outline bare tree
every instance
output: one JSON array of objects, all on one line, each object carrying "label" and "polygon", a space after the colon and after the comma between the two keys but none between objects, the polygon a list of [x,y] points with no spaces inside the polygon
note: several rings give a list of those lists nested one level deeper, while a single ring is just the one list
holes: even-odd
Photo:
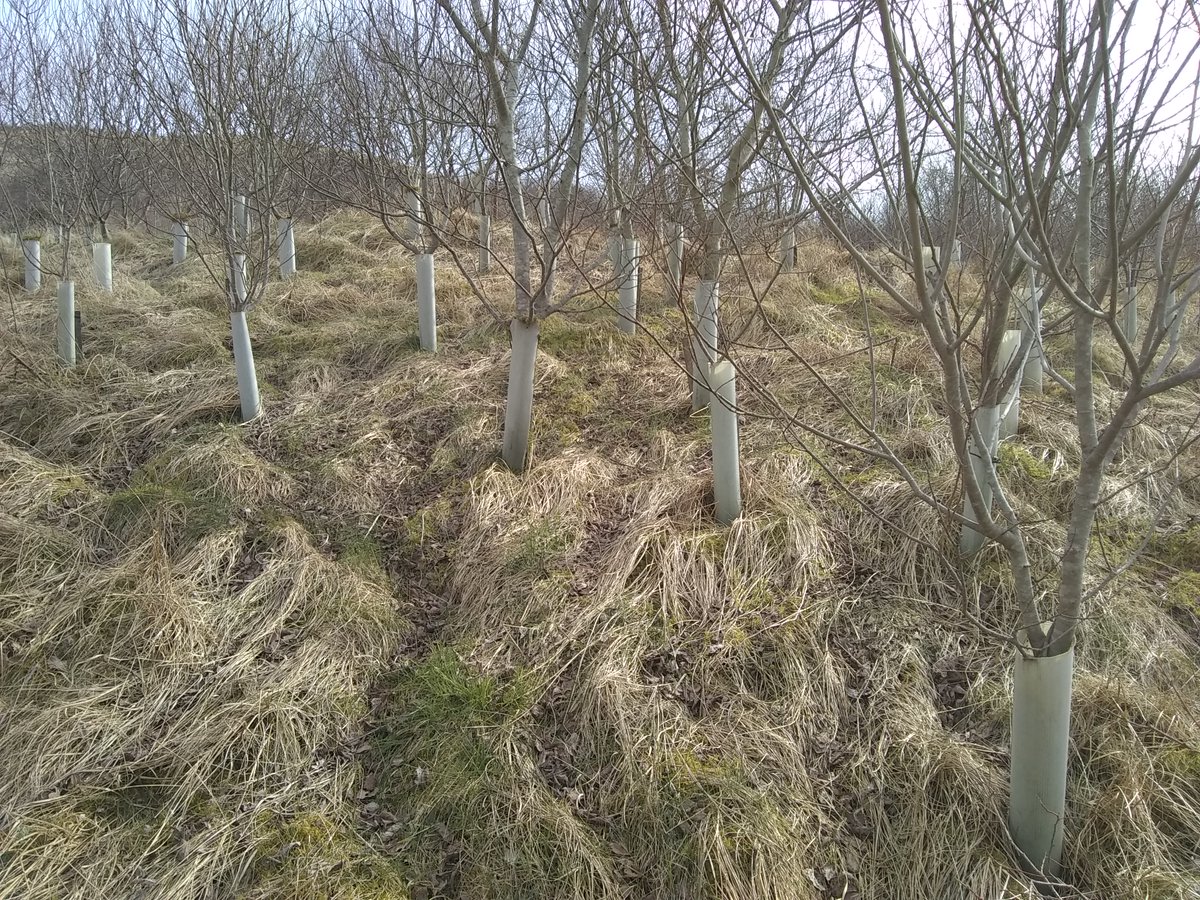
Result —
[{"label": "bare tree", "polygon": [[[648,113],[646,91],[647,73],[640,64],[637,32],[628,30],[620,3],[604,4],[598,18],[597,37],[598,55],[590,105],[599,167],[605,188],[609,216],[610,242],[609,254],[618,279],[618,326],[627,333],[635,332],[639,301],[641,259],[651,258],[663,227],[657,210],[645,208],[657,161],[653,158],[652,121]],[[667,278],[668,295],[678,287],[678,279]],[[636,225],[640,214],[643,236],[639,242]]]},{"label": "bare tree", "polygon": [[[509,378],[503,447],[504,462],[515,471],[523,471],[527,459],[539,323],[574,295],[578,279],[559,298],[556,274],[558,256],[568,249],[576,188],[588,122],[589,80],[592,76],[593,36],[600,0],[581,0],[550,8],[538,3],[520,11],[493,0],[486,9],[475,1],[465,8],[450,0],[437,0],[484,73],[490,97],[491,122],[474,121],[495,148],[497,169],[513,230],[515,313],[511,326],[513,349]],[[546,118],[545,167],[556,174],[543,180],[552,187],[546,210],[540,280],[535,284],[531,265],[537,230],[526,200],[526,188],[522,176],[528,167],[518,145],[518,104],[526,65],[537,36],[556,28],[560,39],[571,38],[571,58],[563,64],[552,49],[540,61],[561,80],[572,111],[561,134],[553,134]],[[592,267],[584,260],[584,272]]]},{"label": "bare tree", "polygon": [[[743,41],[761,93],[751,92],[735,66],[722,65],[720,57],[728,49],[720,40],[722,31],[718,7],[658,4],[653,7],[652,24],[665,38],[662,53],[655,56],[643,47],[643,69],[656,74],[646,80],[653,102],[674,138],[662,150],[679,172],[668,238],[669,281],[680,282],[681,228],[686,208],[701,257],[690,325],[693,410],[705,407],[709,399],[709,370],[721,354],[718,311],[722,269],[729,247],[727,236],[743,198],[743,178],[763,147],[762,119],[769,103],[794,104],[805,66],[815,66],[824,54],[815,48],[829,27],[811,16],[808,2],[787,2],[741,16]],[[650,14],[632,7],[628,27],[632,32],[651,26],[638,17]],[[792,87],[777,97],[771,93],[786,71]],[[798,57],[799,35],[804,34],[805,55]]]},{"label": "bare tree", "polygon": [[160,199],[171,210],[186,209],[204,225],[202,240],[196,241],[197,252],[211,278],[227,292],[243,422],[255,418],[261,410],[247,315],[264,294],[278,241],[270,226],[251,228],[244,212],[247,203],[265,218],[286,202],[287,175],[296,156],[305,150],[300,140],[313,38],[289,3],[255,2],[161,0],[141,22],[139,86],[152,99],[155,163],[168,169],[181,196]]},{"label": "bare tree", "polygon": [[452,209],[458,205],[462,175],[455,152],[465,129],[455,121],[456,93],[473,80],[462,61],[451,56],[453,46],[446,38],[445,17],[434,2],[408,6],[385,0],[348,13],[329,12],[326,18],[327,98],[320,111],[320,138],[338,134],[333,167],[308,167],[309,179],[320,191],[376,216],[392,238],[416,257],[418,323],[422,350],[436,350],[436,314],[433,253],[447,244]]},{"label": "bare tree", "polygon": [[[22,9],[20,16],[20,45],[26,49],[25,91],[29,101],[25,108],[20,163],[25,195],[25,215],[47,224],[48,233],[28,234],[26,262],[58,277],[58,315],[56,331],[59,357],[67,365],[75,364],[75,274],[71,269],[71,250],[81,222],[94,223],[98,236],[107,234],[105,221],[115,208],[127,209],[126,198],[131,195],[137,143],[131,136],[131,111],[135,96],[120,60],[109,13],[88,8],[61,8],[50,15],[48,10]],[[112,288],[110,267],[98,279],[102,288]],[[96,258],[112,262],[106,244]]]}]

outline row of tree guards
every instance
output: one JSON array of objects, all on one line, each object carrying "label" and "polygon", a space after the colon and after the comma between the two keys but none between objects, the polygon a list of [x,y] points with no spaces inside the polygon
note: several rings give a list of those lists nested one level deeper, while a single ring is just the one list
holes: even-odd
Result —
[{"label": "row of tree guards", "polygon": [[[36,294],[41,288],[43,272],[41,238],[27,238],[18,239],[14,236],[13,240],[21,247],[24,263],[24,287],[27,292]],[[92,271],[94,280],[100,291],[112,292],[112,251],[111,244],[106,242],[97,242],[92,244]],[[67,241],[59,237],[65,253]],[[63,282],[72,280],[64,277]]]},{"label": "row of tree guards", "polygon": [[[228,258],[228,284],[232,341],[239,394],[239,408],[242,421],[249,421],[261,414],[261,403],[246,312],[250,305],[248,294],[249,273],[246,253],[237,248]],[[56,239],[62,248],[61,276],[57,292],[56,340],[58,359],[68,367],[76,366],[79,356],[79,312],[75,305],[75,282],[70,276],[69,231],[58,226]],[[26,292],[35,293],[41,289],[43,269],[40,237],[14,237],[19,242],[25,262],[24,280]],[[287,279],[297,273],[293,219],[281,217],[276,224],[280,276]],[[230,247],[242,248],[252,238],[250,209],[245,195],[234,195],[231,204]],[[94,281],[99,291],[111,293],[113,286],[111,242],[92,243],[92,272]],[[171,222],[172,264],[178,266],[187,260],[191,226],[181,217]],[[436,350],[435,312],[430,308],[422,320],[421,344],[423,349]],[[418,292],[420,298],[432,303],[432,259],[430,255],[425,266],[418,264],[418,279],[424,278],[428,290]]]},{"label": "row of tree guards", "polygon": [[[739,517],[741,508],[736,400],[736,370],[730,361],[720,358],[717,316],[718,283],[702,280],[695,292],[696,327],[693,341],[692,408],[696,413],[712,405],[716,517],[726,525]],[[514,324],[508,410],[502,456],[512,471],[523,471],[527,457],[538,327]],[[249,422],[262,413],[247,311],[247,283],[249,278],[246,253],[232,252],[229,261],[230,324],[242,422]],[[616,235],[611,251],[617,294],[617,328],[624,334],[635,334],[638,320],[640,241]],[[435,353],[438,347],[434,254],[421,252],[414,260],[419,343],[421,350]],[[76,364],[74,281],[62,279],[58,293],[58,347],[60,360],[69,367]],[[667,296],[679,294],[684,244],[682,226],[672,222],[666,226]],[[278,219],[276,239],[280,276],[286,279],[296,274],[296,255],[293,219]],[[252,235],[250,208],[244,195],[234,195],[231,204],[231,247],[247,243]],[[101,291],[112,291],[111,243],[93,243],[93,275]],[[33,294],[41,288],[40,240],[27,238],[23,243],[26,266],[26,289]],[[179,218],[171,223],[172,263],[178,267],[188,258],[190,223]],[[479,216],[479,274],[486,274],[491,264],[489,216]],[[795,234],[789,229],[781,254],[783,269],[794,268]]]},{"label": "row of tree guards", "polygon": [[[1021,389],[1040,395],[1044,386],[1037,286],[1032,278],[1019,307],[1019,328],[1005,332],[993,375],[1002,379],[1009,368],[1018,367],[1021,377],[1013,380],[1000,405],[980,407],[972,434],[970,455],[983,491],[983,506],[991,507],[992,491],[984,472],[984,460],[995,457],[998,442],[1017,434]],[[701,281],[695,288],[692,385],[692,409],[699,412],[710,404],[718,359],[718,283]],[[610,250],[617,290],[617,328],[625,334],[636,333],[640,254],[638,239],[614,235]],[[235,309],[230,320],[239,382],[244,422],[261,413],[251,342],[244,309]],[[421,253],[414,260],[420,349],[434,353],[437,349],[436,297],[433,253]],[[73,365],[77,343],[72,334],[76,317],[73,279],[63,279],[58,290],[59,350],[63,363]],[[666,295],[677,294],[683,249],[682,226],[670,222],[666,227]],[[514,352],[523,363],[515,368],[517,382],[529,382],[530,390],[517,392],[515,416],[528,421],[532,399],[532,369],[527,365],[532,329],[525,329],[526,340],[514,344]],[[276,223],[280,276],[286,279],[296,274],[296,256],[293,220],[285,217]],[[40,290],[42,272],[40,239],[22,239],[25,262],[25,288],[31,294]],[[111,243],[93,243],[93,277],[100,291],[112,292]],[[504,460],[515,472],[523,469],[528,435],[527,425],[514,429],[512,440],[505,441]],[[237,253],[231,262],[231,305],[245,304],[247,269],[245,254]],[[190,229],[187,221],[172,221],[172,263],[180,266],[187,258]],[[251,232],[249,207],[243,194],[233,198],[234,233],[239,240],[247,240]],[[1127,341],[1135,341],[1137,324],[1136,291],[1131,277],[1122,322]],[[780,244],[779,271],[789,273],[795,270],[796,244],[794,229],[786,229]],[[479,214],[479,274],[490,270],[490,217]],[[986,536],[968,524],[963,525],[959,551],[968,557],[983,548]],[[923,246],[920,255],[927,273],[935,271],[940,248]],[[969,495],[963,495],[963,518],[978,524],[975,507]],[[739,502],[718,503],[719,518],[726,523],[736,517],[724,513],[741,506]],[[728,384],[731,396],[735,394],[735,370],[722,368],[721,385]],[[961,265],[960,243],[955,240],[950,258],[953,265]],[[724,446],[737,447],[736,420],[734,416],[732,438]],[[726,398],[725,407],[736,405]]]},{"label": "row of tree guards", "polygon": [[[718,316],[719,283],[701,280],[695,288],[692,351],[692,409],[696,413],[712,405],[716,507],[718,520],[728,524],[740,515],[740,502],[735,367],[719,356]],[[1037,287],[1032,277],[1018,308],[1019,328],[1005,331],[993,375],[1000,380],[1011,367],[1020,370],[999,404],[978,408],[970,437],[970,457],[982,490],[982,507],[992,508],[992,489],[986,474],[986,461],[996,457],[998,443],[1017,434],[1021,391],[1042,394],[1043,372]],[[515,328],[503,457],[510,469],[522,471],[527,455],[537,328]],[[231,330],[243,421],[250,421],[262,412],[245,304],[247,275],[246,254],[235,253],[230,262]],[[613,236],[610,251],[617,291],[617,328],[630,335],[636,332],[640,255],[640,241],[618,235]],[[419,344],[422,351],[435,352],[438,348],[434,255],[422,252],[415,259]],[[64,365],[75,365],[77,352],[74,280],[63,279],[58,288],[58,352]],[[682,227],[670,222],[666,227],[666,295],[677,294],[683,249]],[[970,524],[979,522],[976,503],[964,492],[960,553],[971,557],[984,547],[986,536]],[[297,273],[293,220],[278,219],[276,233],[280,276],[286,279]],[[93,277],[100,291],[112,292],[111,243],[93,243]],[[39,238],[23,239],[26,291],[40,290],[42,270]],[[233,233],[243,242],[251,236],[251,218],[244,194],[233,198]],[[187,257],[190,228],[186,221],[172,222],[172,264],[181,265]],[[786,229],[780,244],[780,272],[795,271],[795,230]],[[491,262],[489,217],[480,215],[479,273],[487,273]],[[1122,314],[1127,341],[1136,337],[1136,293],[1130,278],[1128,299]],[[936,270],[939,247],[921,247],[921,259],[928,273]],[[959,243],[954,241],[951,262],[961,266]]]},{"label": "row of tree guards", "polygon": [[[56,349],[59,360],[68,367],[74,367],[81,354],[81,317],[75,303],[75,281],[68,277],[62,277],[59,282],[56,293]],[[27,292],[36,293],[41,289],[43,270],[40,238],[15,235],[11,239],[20,246],[24,260],[24,287]],[[103,292],[112,292],[112,258],[111,243],[97,242],[92,245],[92,275],[97,288]],[[64,249],[64,258],[69,246],[69,233],[60,227],[56,231],[55,239]],[[67,272],[65,261],[62,272]]]},{"label": "row of tree guards", "polygon": [[[1014,685],[1011,819],[1014,837],[1025,853],[1038,853],[1039,867],[1060,856],[1065,809],[1067,724],[1069,717],[1072,651],[1053,656],[1018,655]],[[1017,434],[1021,392],[1042,393],[1043,371],[1037,283],[1031,276],[1018,308],[1018,327],[1004,332],[993,375],[1000,380],[1009,371],[1019,372],[998,404],[979,407],[971,424],[970,454],[983,497],[964,496],[960,552],[965,558],[978,554],[987,536],[977,528],[983,509],[990,511],[994,500],[986,468],[996,455],[998,443]],[[693,293],[691,405],[694,412],[709,408],[711,419],[715,516],[723,525],[733,523],[742,513],[736,366],[719,352],[719,281],[699,280]],[[512,471],[523,471],[528,453],[539,323],[514,320],[502,458]],[[243,421],[251,421],[262,412],[247,314],[247,266],[245,253],[233,252],[229,264],[232,345]],[[616,327],[625,335],[636,332],[640,245],[636,239],[616,236],[609,250],[617,292]],[[420,253],[414,259],[420,348],[428,353],[437,351],[436,297],[433,253]],[[74,301],[74,281],[64,278],[58,286],[57,353],[64,366],[74,366],[79,355],[78,313]],[[666,296],[679,296],[683,238],[679,224],[665,226]],[[297,273],[293,220],[279,219],[275,236],[282,279]],[[93,243],[93,277],[100,291],[112,291],[111,243]],[[39,291],[42,273],[39,240],[23,240],[27,291]],[[248,241],[253,233],[244,197],[233,200],[233,245]],[[177,220],[172,226],[172,262],[178,266],[187,259],[189,223]],[[780,243],[780,271],[795,270],[795,235],[789,229]],[[479,273],[490,267],[489,220],[481,216]],[[1132,342],[1136,329],[1136,297],[1132,285],[1123,319]],[[938,248],[921,247],[921,259],[930,275],[937,269]]]}]

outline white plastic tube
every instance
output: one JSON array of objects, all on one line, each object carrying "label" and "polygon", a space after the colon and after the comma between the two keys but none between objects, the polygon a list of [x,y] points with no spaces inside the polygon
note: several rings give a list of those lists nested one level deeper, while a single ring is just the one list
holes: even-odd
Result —
[{"label": "white plastic tube", "polygon": [[694,412],[708,406],[709,401],[708,379],[710,368],[717,354],[718,327],[719,283],[714,281],[702,281],[697,284],[694,296],[695,332],[693,339],[692,406]]},{"label": "white plastic tube", "polygon": [[712,397],[710,407],[713,454],[714,493],[717,519],[723,524],[729,525],[740,516],[742,504],[740,486],[740,461],[735,366],[727,359],[722,359],[711,368],[709,383]]},{"label": "white plastic tube", "polygon": [[237,310],[230,313],[233,350],[238,386],[240,405],[240,418],[243,423],[251,421],[261,414],[261,406],[252,347],[246,317],[245,310]]},{"label": "white plastic tube", "polygon": [[795,269],[795,260],[796,234],[794,228],[788,228],[783,235],[781,243],[781,269],[782,273],[787,274],[793,273]]},{"label": "white plastic tube", "polygon": [[1065,815],[1073,665],[1073,649],[1051,657],[1027,657],[1019,653],[1015,664],[1011,726],[1010,793],[1009,824],[1014,842],[1024,858],[1022,862],[1033,873],[1056,880],[1060,874]]},{"label": "white plastic tube", "polygon": [[425,253],[417,256],[415,264],[417,293],[418,325],[420,346],[423,351],[437,352],[437,321],[434,264],[433,254]]},{"label": "white plastic tube", "polygon": [[[1024,366],[1022,364],[1021,371],[1017,372],[1012,383],[1005,392],[1001,405],[1001,421],[999,431],[999,440],[1004,440],[1017,434],[1019,424],[1021,379]],[[1022,341],[1021,330],[1011,329],[1005,332],[1001,344],[996,366],[996,375],[1001,378],[1016,362]]]},{"label": "white plastic tube", "polygon": [[[989,471],[996,449],[999,413],[998,406],[979,407],[975,414],[975,420],[985,442],[981,445],[975,440],[973,432],[969,439],[968,448],[969,464],[981,491],[985,509],[990,512],[993,494]],[[964,485],[963,510],[964,523],[960,534],[959,549],[961,556],[974,556],[984,545],[985,535],[971,527],[970,523],[980,523],[981,517],[976,512]]]},{"label": "white plastic tube", "polygon": [[480,213],[479,217],[478,234],[479,248],[478,273],[482,275],[489,273],[491,266],[491,224],[490,215]]},{"label": "white plastic tube", "polygon": [[174,265],[181,265],[186,259],[187,255],[190,229],[187,222],[178,221],[173,223],[173,244],[172,261]]},{"label": "white plastic tube", "polygon": [[1019,320],[1018,324],[1024,340],[1025,334],[1029,336],[1029,351],[1021,373],[1021,390],[1040,396],[1043,392],[1043,357],[1044,353],[1041,336],[1041,323],[1040,294],[1035,273],[1030,272],[1028,289],[1019,305]]},{"label": "white plastic tube", "polygon": [[24,262],[24,276],[25,290],[30,293],[36,293],[41,288],[40,239],[24,239],[22,243]]},{"label": "white plastic tube", "polygon": [[291,217],[278,220],[277,231],[279,246],[279,256],[281,277],[288,279],[296,274],[296,256],[294,236],[294,225]]},{"label": "white plastic tube", "polygon": [[639,241],[627,237],[623,242],[621,278],[618,294],[618,327],[621,332],[631,334],[636,333],[639,266]]},{"label": "white plastic tube", "polygon": [[1126,301],[1122,311],[1122,330],[1124,338],[1132,347],[1136,347],[1138,326],[1137,291],[1136,285],[1131,280],[1126,286]]},{"label": "white plastic tube", "polygon": [[537,322],[529,324],[515,320],[511,323],[512,347],[504,428],[502,457],[509,469],[516,473],[524,472],[528,453],[539,326]]},{"label": "white plastic tube", "polygon": [[59,360],[67,367],[74,367],[77,361],[76,354],[75,313],[74,284],[73,280],[64,280],[59,283],[57,293],[57,315],[56,330],[57,352]]},{"label": "white plastic tube", "polygon": [[680,304],[682,296],[682,263],[684,246],[682,225],[677,222],[671,222],[666,225],[667,261],[667,288],[664,294],[675,307]]},{"label": "white plastic tube", "polygon": [[111,244],[105,242],[93,243],[93,272],[96,283],[101,291],[111,292],[113,288]]}]

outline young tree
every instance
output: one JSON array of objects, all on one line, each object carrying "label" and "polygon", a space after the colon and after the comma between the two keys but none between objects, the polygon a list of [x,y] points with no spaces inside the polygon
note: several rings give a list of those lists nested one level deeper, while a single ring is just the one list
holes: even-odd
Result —
[{"label": "young tree", "polygon": [[[498,175],[513,231],[515,314],[511,324],[512,344],[503,444],[504,461],[514,472],[524,471],[528,453],[539,323],[573,296],[578,279],[561,294],[556,277],[558,257],[568,250],[575,213],[574,202],[588,119],[589,80],[592,76],[593,38],[600,0],[573,0],[550,8],[537,3],[522,11],[492,0],[486,9],[476,1],[465,9],[453,0],[437,0],[485,76],[490,99],[491,122],[464,116],[495,148]],[[526,197],[527,189],[522,177],[529,167],[518,141],[518,112],[525,69],[537,38],[549,35],[558,42],[541,46],[540,69],[557,79],[570,112],[558,134],[550,117],[545,118],[544,168],[555,176],[543,178],[548,188],[540,279],[535,284],[532,266],[533,248],[538,231]],[[568,40],[571,51],[567,60],[560,49]],[[586,272],[592,266],[585,260],[580,267]]]},{"label": "young tree", "polygon": [[124,79],[98,72],[107,65],[119,72],[124,71],[110,33],[112,22],[105,14],[86,8],[60,8],[51,17],[48,10],[25,10],[19,19],[27,69],[24,79],[27,99],[19,163],[25,184],[26,215],[45,223],[47,230],[40,244],[32,240],[26,244],[37,247],[37,259],[27,261],[41,271],[58,277],[57,345],[60,358],[67,366],[75,364],[75,285],[71,250],[81,222],[99,223],[99,228],[128,190],[129,160],[137,152],[130,149],[128,119],[116,121],[115,111],[129,106],[132,92]]},{"label": "young tree", "polygon": [[454,119],[460,93],[474,80],[447,39],[445,17],[435,2],[411,6],[385,0],[342,15],[331,9],[326,18],[327,96],[319,112],[319,132],[314,141],[332,133],[340,137],[332,151],[333,167],[308,167],[308,179],[321,192],[376,216],[393,239],[415,256],[420,344],[424,350],[436,350],[436,314],[433,255],[442,246],[450,250],[451,211],[458,203],[462,173],[457,160],[465,129]]},{"label": "young tree", "polygon": [[[644,84],[646,74],[639,65],[636,33],[627,29],[620,3],[608,3],[601,8],[597,28],[598,57],[590,104],[597,155],[605,187],[611,233],[609,254],[618,282],[618,327],[627,334],[636,331],[641,259],[651,256],[661,228],[656,216],[648,216],[649,210],[635,208],[635,201],[646,199],[651,180],[651,122],[647,112]],[[644,234],[641,241],[637,240],[636,226],[640,211]],[[675,284],[668,278],[668,295]]]},{"label": "young tree", "polygon": [[[693,409],[705,408],[710,397],[709,370],[721,354],[718,319],[721,272],[729,248],[726,238],[741,198],[742,179],[762,147],[761,123],[774,84],[790,66],[800,21],[819,33],[821,29],[809,20],[807,2],[786,2],[742,16],[743,36],[762,95],[747,90],[740,72],[730,65],[721,66],[721,21],[716,7],[658,4],[653,7],[653,25],[665,37],[661,58],[643,57],[643,68],[658,74],[646,80],[654,105],[673,126],[674,140],[663,150],[678,171],[675,205],[668,228],[668,271],[671,284],[681,283],[681,224],[685,207],[695,228],[694,238],[702,253],[691,321],[692,395]],[[639,11],[632,11],[628,26],[632,32],[650,26],[637,18]]]},{"label": "young tree", "polygon": [[298,11],[289,2],[213,0],[159,0],[140,22],[138,82],[152,102],[147,141],[154,148],[156,164],[167,168],[181,195],[165,198],[169,212],[186,207],[203,225],[203,237],[193,243],[210,277],[225,290],[229,308],[242,421],[254,420],[261,408],[247,314],[263,296],[278,240],[270,227],[252,228],[242,211],[246,203],[265,215],[285,204],[286,176],[305,147],[301,143],[313,42]]}]

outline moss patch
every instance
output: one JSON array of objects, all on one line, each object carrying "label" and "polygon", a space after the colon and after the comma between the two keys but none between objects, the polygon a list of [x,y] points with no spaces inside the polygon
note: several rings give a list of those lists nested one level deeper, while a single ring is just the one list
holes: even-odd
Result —
[{"label": "moss patch", "polygon": [[998,450],[998,470],[1001,475],[1018,475],[1030,480],[1041,481],[1049,481],[1053,475],[1051,468],[1047,464],[1036,457],[1025,447],[1013,441],[1005,441],[1000,444]]}]

